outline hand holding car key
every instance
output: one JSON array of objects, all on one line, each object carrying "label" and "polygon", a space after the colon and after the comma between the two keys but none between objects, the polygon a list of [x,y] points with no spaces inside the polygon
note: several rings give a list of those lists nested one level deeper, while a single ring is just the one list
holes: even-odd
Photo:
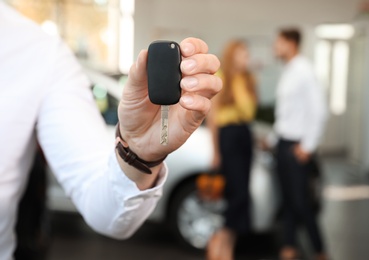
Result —
[{"label": "hand holding car key", "polygon": [[[119,123],[121,136],[127,146],[143,160],[148,161],[154,161],[159,160],[180,147],[202,123],[211,106],[211,99],[221,90],[222,82],[214,73],[218,70],[220,63],[216,56],[208,53],[208,46],[204,41],[194,38],[187,38],[180,43],[180,56],[176,56],[182,62],[174,62],[161,73],[158,68],[164,64],[148,63],[148,50],[142,50],[138,56],[136,62],[131,66],[127,82],[124,87],[121,101],[118,109]],[[155,94],[152,87],[152,76],[147,75],[152,71],[151,65],[157,66],[154,71],[157,70],[161,78],[170,75],[177,75],[176,83],[168,86],[168,90],[163,91],[161,85]],[[176,103],[170,106],[170,112],[168,120],[170,126],[169,133],[169,141],[168,145],[161,145],[158,139],[162,136],[161,131],[162,120],[166,130],[166,115],[161,121],[161,105],[167,105],[171,103]],[[154,94],[165,95],[164,99],[175,96],[171,102],[165,102]],[[172,49],[170,45],[166,45],[169,51],[176,52],[176,48]],[[165,133],[162,137],[168,137]]]},{"label": "hand holding car key", "polygon": [[177,43],[170,41],[157,41],[150,44],[148,51],[147,71],[148,81],[148,88],[150,101],[154,104],[161,105],[161,123],[160,144],[164,145],[168,145],[169,131],[169,106],[179,102],[181,95],[181,91],[180,82],[182,77],[180,69],[181,57],[180,47]]}]

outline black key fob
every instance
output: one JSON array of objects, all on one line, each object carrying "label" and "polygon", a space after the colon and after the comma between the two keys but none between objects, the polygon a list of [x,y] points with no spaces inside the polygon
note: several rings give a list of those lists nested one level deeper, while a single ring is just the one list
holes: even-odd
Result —
[{"label": "black key fob", "polygon": [[156,41],[151,43],[148,49],[147,74],[148,76],[148,88],[149,98],[152,103],[159,105],[170,105],[178,103],[181,96],[180,80],[182,79],[180,68],[181,57],[180,48],[176,42],[170,41]]}]

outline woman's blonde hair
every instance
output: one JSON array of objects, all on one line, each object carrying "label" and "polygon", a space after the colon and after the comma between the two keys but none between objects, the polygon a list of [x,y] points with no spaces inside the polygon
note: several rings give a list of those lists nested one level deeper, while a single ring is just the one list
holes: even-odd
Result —
[{"label": "woman's blonde hair", "polygon": [[[226,46],[223,53],[221,60],[221,71],[223,75],[223,89],[220,94],[218,99],[220,105],[228,105],[234,103],[234,98],[231,86],[233,80],[235,75],[234,62],[234,56],[237,49],[242,48],[247,48],[246,43],[242,40],[231,40]],[[241,73],[247,83],[247,87],[251,94],[256,98],[255,83],[251,73],[246,69]]]}]

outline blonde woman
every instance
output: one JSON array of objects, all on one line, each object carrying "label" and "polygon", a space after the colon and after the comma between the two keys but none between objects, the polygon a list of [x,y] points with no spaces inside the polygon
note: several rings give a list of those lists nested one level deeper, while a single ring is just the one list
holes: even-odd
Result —
[{"label": "blonde woman", "polygon": [[256,86],[254,77],[248,69],[248,62],[249,54],[246,44],[240,40],[235,40],[228,43],[223,53],[221,69],[219,75],[223,81],[223,90],[213,102],[213,107],[207,121],[212,133],[214,146],[213,168],[219,168],[226,181],[224,197],[227,202],[227,208],[224,213],[225,221],[224,227],[216,232],[210,240],[208,247],[207,257],[210,260],[220,259],[225,260],[229,260],[233,259],[233,251],[237,236],[248,232],[250,224],[250,212],[249,179],[251,166],[253,146],[253,140],[250,125],[254,118],[256,110],[257,104]]}]

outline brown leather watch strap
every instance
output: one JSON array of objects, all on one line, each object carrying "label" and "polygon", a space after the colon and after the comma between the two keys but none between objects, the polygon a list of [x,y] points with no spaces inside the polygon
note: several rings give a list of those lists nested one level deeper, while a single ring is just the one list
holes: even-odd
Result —
[{"label": "brown leather watch strap", "polygon": [[120,133],[119,122],[118,123],[116,129],[116,148],[119,155],[123,160],[124,161],[135,168],[147,174],[151,174],[152,172],[150,168],[154,167],[160,164],[165,160],[167,156],[159,160],[151,162],[148,162],[138,157],[136,153],[135,153],[129,148],[127,143],[122,138]]}]

